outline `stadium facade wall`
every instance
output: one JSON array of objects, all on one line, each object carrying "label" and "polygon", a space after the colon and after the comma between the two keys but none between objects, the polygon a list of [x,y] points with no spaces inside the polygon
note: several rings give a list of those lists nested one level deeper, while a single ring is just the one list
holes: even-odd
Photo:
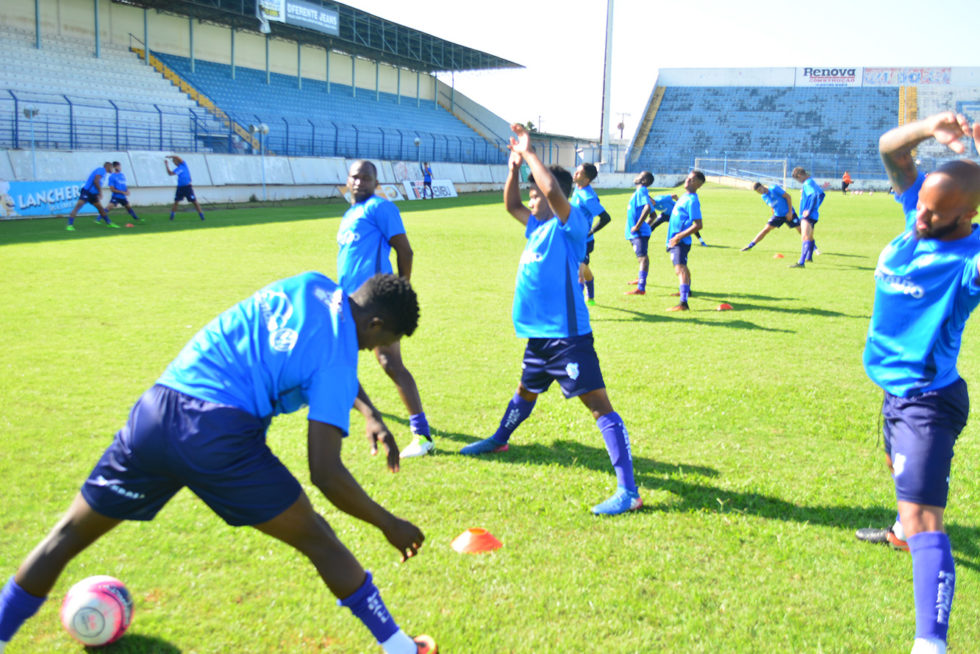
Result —
[{"label": "stadium facade wall", "polygon": [[912,85],[921,87],[934,86],[980,87],[980,67],[872,67],[850,66],[816,66],[812,67],[784,68],[664,68],[659,70],[657,85],[662,86],[710,87],[717,86],[762,87],[823,86],[858,86],[871,87]]},{"label": "stadium facade wall", "polygon": [[[153,151],[112,152],[108,151],[39,151],[35,152],[37,175],[33,174],[35,163],[29,150],[0,150],[0,185],[13,181],[67,182],[80,185],[89,172],[105,161],[120,161],[129,183],[134,206],[153,206],[168,205],[173,201],[174,178],[167,174],[164,163],[165,152]],[[310,198],[328,198],[342,196],[351,160],[339,158],[282,157],[268,156],[264,158],[266,198],[271,201]],[[188,164],[199,199],[206,204],[248,202],[252,196],[262,197],[263,157],[220,154],[188,154],[183,157]],[[439,164],[433,166],[436,179],[452,181],[458,192],[501,191],[507,176],[507,166],[478,164]],[[378,164],[380,183],[400,187],[402,181],[422,179],[416,161],[391,162],[385,161]],[[622,173],[602,173],[598,188],[631,188],[634,175]],[[683,176],[658,176],[657,183],[672,186],[681,184]]]},{"label": "stadium facade wall", "polygon": [[[411,99],[436,100],[436,77],[312,46],[300,46],[295,42],[271,37],[269,41],[269,71],[294,76],[299,73],[311,79],[325,80],[329,61],[329,82],[350,86],[354,82],[356,87],[373,93],[377,89]],[[191,56],[218,63],[231,64],[232,36],[230,28],[194,20],[192,29],[189,18],[149,10],[145,12],[150,50],[187,57]],[[92,0],[40,0],[40,28],[43,51],[45,35],[56,35],[91,44],[95,52],[95,26]],[[144,34],[144,10],[108,0],[97,0],[99,9],[100,42],[129,48],[134,38],[141,42]],[[236,30],[234,34],[234,64],[260,70],[266,69],[265,37],[259,33]],[[34,2],[1,2],[0,21],[8,28],[33,34],[35,30]],[[191,29],[194,48],[191,54]]]}]

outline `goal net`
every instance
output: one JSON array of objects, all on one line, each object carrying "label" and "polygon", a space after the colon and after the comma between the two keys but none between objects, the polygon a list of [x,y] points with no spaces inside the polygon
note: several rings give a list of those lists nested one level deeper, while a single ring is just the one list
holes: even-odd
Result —
[{"label": "goal net", "polygon": [[787,182],[788,168],[788,159],[743,159],[721,158],[695,158],[695,168],[702,171],[707,175],[729,177],[750,182],[775,183],[779,184],[785,188]]}]

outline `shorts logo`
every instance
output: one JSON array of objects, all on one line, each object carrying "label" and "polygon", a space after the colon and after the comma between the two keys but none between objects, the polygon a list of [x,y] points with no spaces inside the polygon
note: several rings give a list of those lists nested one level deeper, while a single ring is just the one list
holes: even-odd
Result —
[{"label": "shorts logo", "polygon": [[571,380],[576,380],[579,376],[580,372],[578,363],[568,363],[565,369],[566,373]]},{"label": "shorts logo", "polygon": [[146,495],[125,489],[116,481],[111,481],[106,479],[101,474],[93,481],[96,485],[103,487],[121,496],[131,499],[144,499]]},{"label": "shorts logo", "polygon": [[894,472],[893,476],[896,478],[900,476],[903,472],[906,461],[906,456],[900,453],[896,453],[893,460],[893,468]]}]

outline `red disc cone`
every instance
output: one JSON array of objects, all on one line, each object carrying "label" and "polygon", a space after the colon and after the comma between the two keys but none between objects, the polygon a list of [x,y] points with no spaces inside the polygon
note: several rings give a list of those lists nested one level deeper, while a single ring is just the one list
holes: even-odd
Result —
[{"label": "red disc cone", "polygon": [[717,308],[718,311],[731,310],[733,309],[732,305],[731,305],[727,303],[721,303]]},{"label": "red disc cone", "polygon": [[784,258],[784,255],[780,253],[776,253],[773,258],[777,259],[781,259]]},{"label": "red disc cone", "polygon": [[492,535],[485,529],[480,528],[470,528],[465,531],[452,542],[452,546],[457,552],[464,553],[476,553],[494,550],[502,547],[502,543]]}]

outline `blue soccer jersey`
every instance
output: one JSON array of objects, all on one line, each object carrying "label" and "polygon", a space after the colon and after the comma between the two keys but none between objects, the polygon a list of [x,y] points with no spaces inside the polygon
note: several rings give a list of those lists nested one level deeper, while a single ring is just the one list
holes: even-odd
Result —
[{"label": "blue soccer jersey", "polygon": [[[699,198],[696,193],[686,193],[677,202],[670,216],[666,241],[667,243],[677,234],[684,231],[692,226],[695,221],[702,220]],[[680,240],[680,243],[687,244],[691,244],[692,240],[690,235]]]},{"label": "blue soccer jersey", "polygon": [[641,185],[636,190],[631,198],[627,208],[627,218],[625,228],[625,237],[627,240],[640,237],[649,237],[651,234],[651,227],[644,221],[635,233],[631,231],[636,224],[640,217],[644,206],[649,206],[651,211],[653,210],[653,204],[647,188]]},{"label": "blue soccer jersey", "polygon": [[333,425],[346,434],[349,429],[349,415],[357,393],[358,342],[356,328],[347,297],[336,283],[319,273],[307,272],[269,285],[224,312],[199,331],[167,368],[157,383],[199,399],[235,407],[261,418],[296,411],[305,405],[309,406],[308,418]]},{"label": "blue soccer jersey", "polygon": [[390,260],[390,238],[406,232],[398,208],[391,202],[375,194],[363,202],[356,203],[347,210],[339,226],[337,238],[339,247],[337,263],[338,282],[348,294],[354,293],[367,279],[379,273],[392,273],[393,269]]},{"label": "blue soccer jersey", "polygon": [[664,195],[659,195],[653,198],[653,207],[657,210],[668,214],[669,216],[671,214],[676,203],[671,194],[662,194]]},{"label": "blue soccer jersey", "polygon": [[823,190],[812,177],[805,179],[802,188],[800,206],[800,214],[801,218],[807,212],[806,218],[814,222],[818,221],[819,215],[819,208],[824,200],[825,194]]},{"label": "blue soccer jersey", "polygon": [[123,196],[128,187],[125,175],[121,172],[109,174],[107,186],[117,190],[113,192],[113,196]]},{"label": "blue soccer jersey", "polygon": [[[588,219],[590,228],[595,217],[606,211],[599,200],[597,195],[589,184],[584,187],[576,188],[573,193],[570,199],[570,203],[577,206],[581,209]],[[587,236],[587,241],[594,241],[594,235],[590,233]]]},{"label": "blue soccer jersey", "polygon": [[980,301],[977,264],[980,257],[980,233],[976,224],[969,236],[953,241],[917,238],[915,232],[916,203],[924,177],[921,173],[915,184],[895,199],[902,204],[906,217],[906,230],[881,251],[875,272],[875,302],[864,353],[864,369],[874,382],[893,395],[907,397],[948,386],[959,378],[956,366],[963,330],[969,316]]},{"label": "blue soccer jersey", "polygon": [[186,161],[183,161],[172,170],[177,177],[177,186],[187,186],[192,184],[190,172]]},{"label": "blue soccer jersey", "polygon": [[778,185],[774,185],[770,187],[768,192],[762,195],[763,200],[773,211],[773,215],[777,217],[787,217],[789,213],[789,204],[787,200],[784,196],[786,192]]},{"label": "blue soccer jersey", "polygon": [[578,284],[578,268],[585,255],[586,236],[589,228],[589,220],[578,206],[571,205],[569,217],[563,225],[558,217],[542,222],[533,216],[529,217],[525,233],[527,243],[521,257],[517,275],[512,315],[517,336],[523,338],[563,338],[591,333],[588,311]]},{"label": "blue soccer jersey", "polygon": [[[101,190],[101,186],[103,186],[106,179],[107,174],[104,167],[100,166],[91,172],[82,188],[84,190],[97,195]],[[97,176],[99,179],[99,183],[97,186],[96,181]]]}]

